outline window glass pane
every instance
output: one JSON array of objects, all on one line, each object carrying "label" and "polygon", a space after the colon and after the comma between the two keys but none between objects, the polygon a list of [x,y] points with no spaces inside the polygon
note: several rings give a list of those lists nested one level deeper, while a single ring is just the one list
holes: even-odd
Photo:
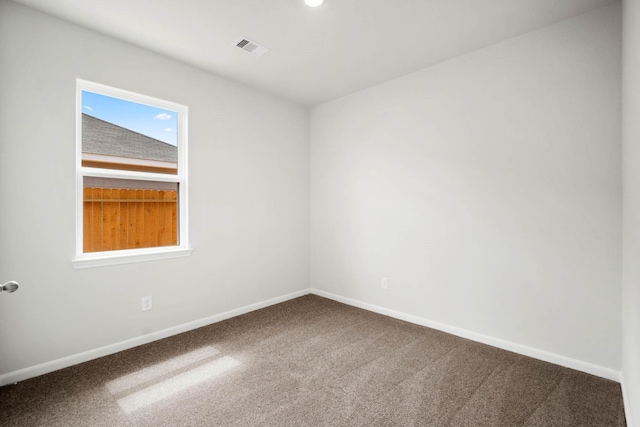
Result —
[{"label": "window glass pane", "polygon": [[177,173],[178,152],[177,147],[177,112],[82,90],[82,166],[123,170],[175,174]]},{"label": "window glass pane", "polygon": [[83,253],[165,246],[177,246],[179,241],[177,211],[178,183],[106,178],[83,177]]}]

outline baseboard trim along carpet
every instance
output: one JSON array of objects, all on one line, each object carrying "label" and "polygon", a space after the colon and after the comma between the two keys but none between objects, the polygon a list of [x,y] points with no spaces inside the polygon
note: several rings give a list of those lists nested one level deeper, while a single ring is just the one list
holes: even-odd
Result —
[{"label": "baseboard trim along carpet", "polygon": [[155,341],[215,323],[253,311],[273,305],[309,294],[308,288],[292,293],[214,315],[130,339],[55,360],[0,375],[0,386],[11,384],[85,362],[132,348]]},{"label": "baseboard trim along carpet", "polygon": [[310,293],[349,305],[419,325],[431,328],[509,351],[544,361],[604,378],[620,383],[622,378],[620,371],[534,348],[460,328],[441,323],[420,317],[400,312],[320,290],[312,288]]},{"label": "baseboard trim along carpet", "polygon": [[620,382],[623,402],[624,408],[627,427],[633,427],[633,420],[631,412],[632,403],[629,399],[628,391],[625,379],[624,373],[621,373],[621,378]]},{"label": "baseboard trim along carpet", "polygon": [[196,426],[351,426],[355,427],[427,425],[507,427],[522,426],[626,426],[620,383],[543,361],[315,295],[309,294],[197,329],[1,388],[0,425],[7,426]]},{"label": "baseboard trim along carpet", "polygon": [[[91,350],[0,375],[0,386],[11,384],[105,356],[205,326],[305,295],[310,293],[349,305],[419,325],[431,328],[516,353],[587,373],[621,383],[622,379],[621,372],[616,370],[530,347],[416,316],[400,312],[320,290],[312,288],[306,289],[239,308],[151,333]],[[623,396],[627,395],[625,391],[623,386]]]}]

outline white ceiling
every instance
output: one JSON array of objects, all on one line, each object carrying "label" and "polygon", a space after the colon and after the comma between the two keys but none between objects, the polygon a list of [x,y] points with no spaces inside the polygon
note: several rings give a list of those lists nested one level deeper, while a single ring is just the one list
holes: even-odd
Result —
[{"label": "white ceiling", "polygon": [[[13,0],[87,27],[307,106],[315,105],[391,79],[605,5],[618,0],[327,0],[322,7],[310,8],[299,0]],[[244,36],[271,49],[263,57],[256,57],[237,48],[233,42]]]}]

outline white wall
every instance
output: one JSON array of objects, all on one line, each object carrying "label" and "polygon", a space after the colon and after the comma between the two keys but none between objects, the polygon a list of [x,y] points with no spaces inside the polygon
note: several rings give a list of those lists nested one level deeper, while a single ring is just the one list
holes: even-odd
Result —
[{"label": "white wall", "polygon": [[[620,141],[621,5],[615,4],[311,109],[311,287],[335,294],[613,370],[620,370],[621,320],[621,152]],[[389,290],[381,290],[380,277],[389,277]]]},{"label": "white wall", "polygon": [[[269,299],[308,288],[309,215],[308,110],[149,52],[61,21],[8,1],[0,0],[0,243],[0,280],[19,280],[21,287],[17,293],[0,295],[0,375]],[[190,192],[190,226],[193,255],[187,258],[81,270],[73,269],[75,216],[75,78],[80,78],[180,103],[189,106]],[[142,313],[139,301],[143,295],[153,295],[154,310]]]},{"label": "white wall", "polygon": [[629,426],[640,426],[640,224],[639,220],[640,216],[640,3],[635,0],[624,0],[623,5],[624,18],[623,29],[623,109],[622,134],[623,164],[623,259],[622,354],[623,388],[626,400],[627,422]]}]

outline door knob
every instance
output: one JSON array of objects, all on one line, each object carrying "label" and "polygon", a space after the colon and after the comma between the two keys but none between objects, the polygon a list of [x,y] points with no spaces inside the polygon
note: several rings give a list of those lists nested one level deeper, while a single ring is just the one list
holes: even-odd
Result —
[{"label": "door knob", "polygon": [[16,281],[11,281],[4,283],[0,288],[0,292],[5,291],[9,293],[15,292],[18,289],[19,285]]}]

